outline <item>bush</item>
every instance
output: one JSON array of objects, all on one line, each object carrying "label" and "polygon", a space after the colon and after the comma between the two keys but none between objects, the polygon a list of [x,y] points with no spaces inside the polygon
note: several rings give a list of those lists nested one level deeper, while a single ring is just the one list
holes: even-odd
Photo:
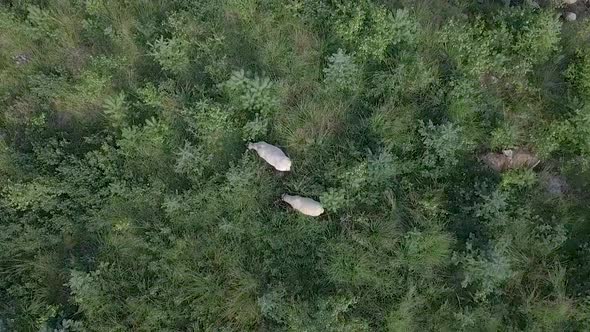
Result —
[{"label": "bush", "polygon": [[360,75],[361,73],[352,56],[345,54],[343,50],[340,49],[328,58],[328,67],[323,70],[325,76],[324,79],[325,84],[330,88],[334,90],[345,94],[358,92],[360,83]]},{"label": "bush", "polygon": [[385,58],[390,47],[403,43],[412,44],[414,41],[417,26],[407,10],[400,9],[393,14],[386,9],[375,4],[369,1],[364,0],[355,4],[343,2],[336,2],[336,11],[334,16],[335,24],[334,30],[337,36],[342,39],[350,49],[356,51],[362,59],[374,59],[380,62]]}]

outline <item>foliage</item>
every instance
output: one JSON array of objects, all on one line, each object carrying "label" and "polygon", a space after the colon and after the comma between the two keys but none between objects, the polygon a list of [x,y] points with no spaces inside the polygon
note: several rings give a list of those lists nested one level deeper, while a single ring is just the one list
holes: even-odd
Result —
[{"label": "foliage", "polygon": [[270,79],[257,77],[251,78],[247,77],[244,71],[240,70],[233,73],[230,79],[222,85],[227,90],[231,100],[235,103],[238,108],[248,111],[259,112],[267,116],[271,114],[275,107],[276,101],[272,93],[272,84]]},{"label": "foliage", "polygon": [[152,46],[152,55],[155,59],[162,67],[164,69],[176,74],[180,74],[186,71],[190,65],[190,61],[186,44],[183,39],[177,38],[173,38],[166,40],[162,37],[161,37],[155,41]]},{"label": "foliage", "polygon": [[461,137],[461,128],[451,123],[435,126],[431,121],[426,124],[422,123],[419,132],[422,137],[425,151],[422,161],[424,165],[425,175],[435,178],[437,178],[445,174],[451,173],[452,169],[458,165],[461,154],[469,149],[470,142]]},{"label": "foliage", "polygon": [[590,86],[587,79],[590,79],[590,58],[586,55],[585,55],[581,49],[577,49],[575,55],[574,61],[570,64],[565,72],[565,76],[571,83],[575,88],[581,97],[588,96],[590,90]]},{"label": "foliage", "polygon": [[352,49],[358,52],[362,59],[368,59],[383,60],[389,47],[398,45],[403,42],[412,44],[416,28],[416,24],[410,16],[408,11],[404,9],[400,9],[392,13],[370,1],[363,0],[356,3],[341,1],[336,2],[335,21],[335,33],[340,38]]},{"label": "foliage", "polygon": [[360,78],[360,71],[358,67],[355,63],[353,57],[344,53],[343,49],[338,49],[338,52],[335,53],[328,58],[328,67],[323,70],[325,76],[324,80],[326,85],[337,92],[348,93],[353,93],[359,90]]}]

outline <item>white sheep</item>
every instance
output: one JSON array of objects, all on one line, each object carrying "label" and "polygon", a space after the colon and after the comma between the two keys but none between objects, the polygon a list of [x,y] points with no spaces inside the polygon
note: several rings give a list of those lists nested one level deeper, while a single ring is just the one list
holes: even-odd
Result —
[{"label": "white sheep", "polygon": [[292,162],[285,154],[282,150],[277,147],[262,141],[255,143],[248,143],[248,149],[256,151],[259,156],[276,169],[280,171],[290,171]]},{"label": "white sheep", "polygon": [[321,215],[324,211],[324,209],[319,202],[309,198],[294,195],[282,194],[282,200],[286,202],[292,206],[296,210],[306,215],[311,216],[317,216]]}]

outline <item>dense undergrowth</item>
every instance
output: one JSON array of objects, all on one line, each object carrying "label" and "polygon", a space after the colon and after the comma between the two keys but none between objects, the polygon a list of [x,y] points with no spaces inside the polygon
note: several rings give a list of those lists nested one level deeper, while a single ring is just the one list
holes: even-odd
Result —
[{"label": "dense undergrowth", "polygon": [[[590,322],[590,22],[581,15],[576,22],[563,22],[558,1],[535,1],[407,0],[6,0],[0,3],[0,331],[589,331]],[[261,140],[281,146],[293,160],[292,173],[278,174],[246,148],[247,142]],[[320,199],[327,212],[317,219],[298,214],[279,201],[284,191]],[[525,151],[541,161],[533,167],[490,167],[483,156],[505,150]]]}]

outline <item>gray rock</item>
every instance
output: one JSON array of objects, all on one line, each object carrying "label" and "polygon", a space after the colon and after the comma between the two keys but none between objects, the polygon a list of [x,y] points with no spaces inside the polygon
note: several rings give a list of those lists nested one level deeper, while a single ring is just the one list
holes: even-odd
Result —
[{"label": "gray rock", "polygon": [[14,60],[17,65],[23,65],[27,64],[30,60],[30,56],[24,53],[23,54],[19,54],[14,57]]},{"label": "gray rock", "polygon": [[483,162],[496,171],[500,172],[511,169],[524,169],[526,168],[531,169],[536,167],[540,162],[539,158],[535,155],[523,149],[507,149],[502,151],[502,153],[496,153],[490,152],[480,157]]},{"label": "gray rock", "polygon": [[577,17],[578,16],[574,13],[572,12],[568,12],[566,13],[565,14],[565,20],[568,21],[575,21]]},{"label": "gray rock", "polygon": [[544,181],[546,189],[549,194],[553,196],[561,197],[569,191],[569,186],[566,181],[565,177],[559,175],[549,174],[544,177]]}]

